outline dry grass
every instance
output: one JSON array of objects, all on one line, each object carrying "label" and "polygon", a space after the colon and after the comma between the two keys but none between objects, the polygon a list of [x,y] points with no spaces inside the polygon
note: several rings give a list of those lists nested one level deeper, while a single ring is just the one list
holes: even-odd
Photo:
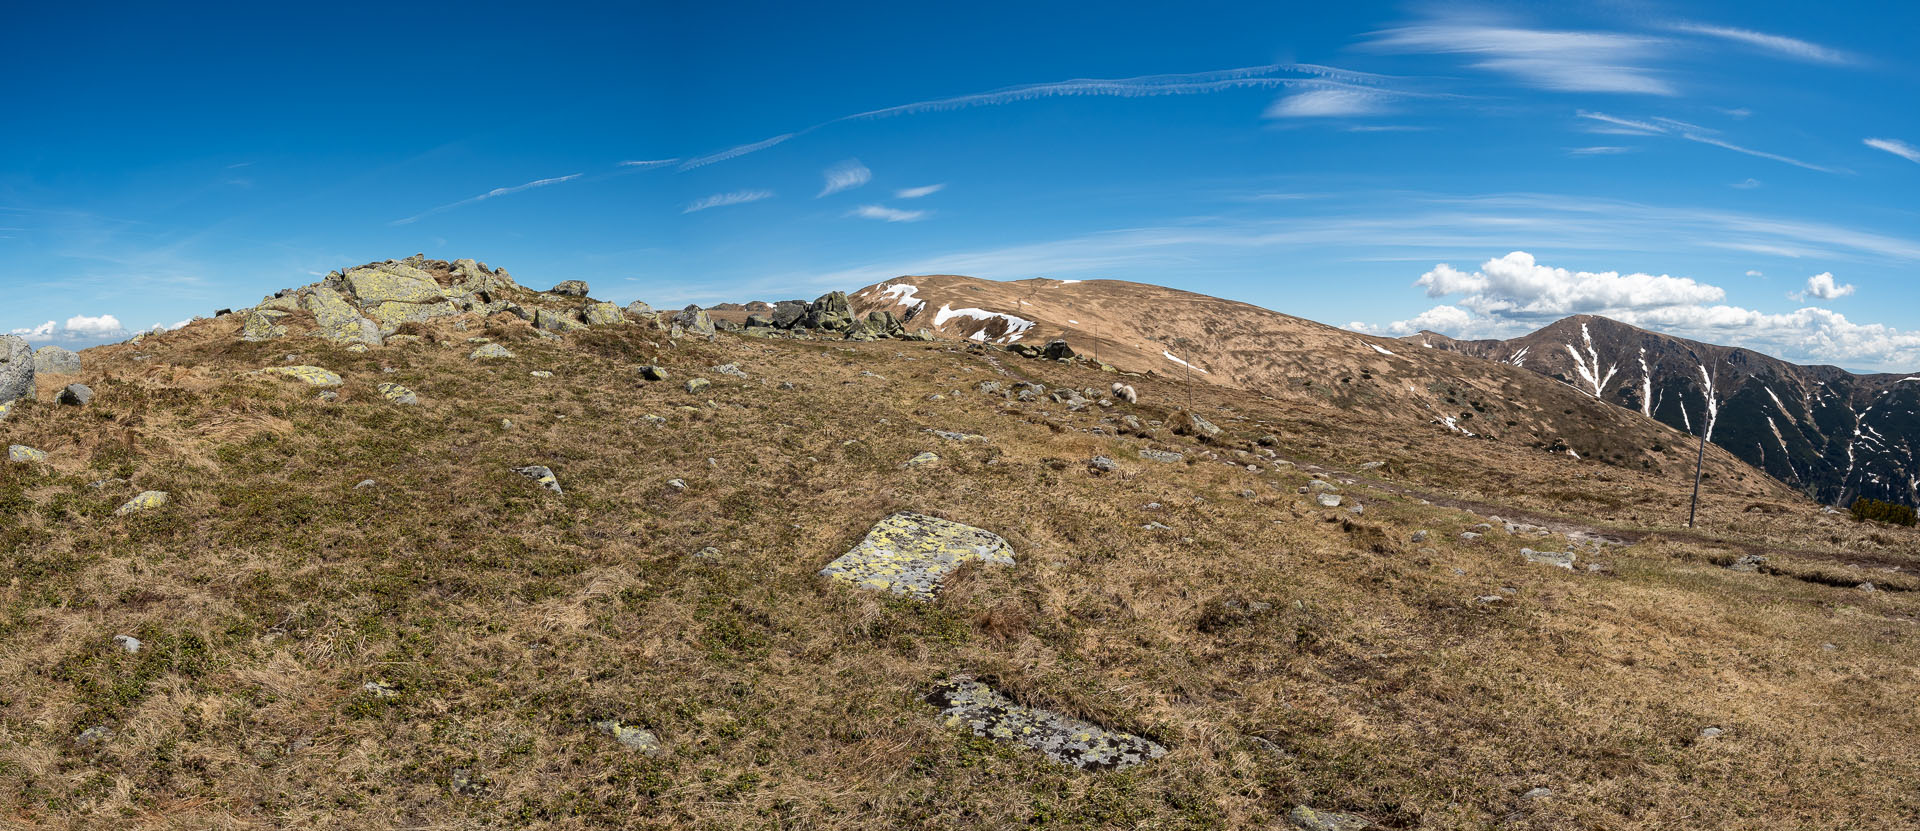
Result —
[{"label": "dry grass", "polygon": [[[497,320],[519,358],[485,365],[465,361],[467,332],[424,331],[439,342],[355,354],[315,340],[237,343],[231,319],[88,354],[93,407],[30,406],[0,427],[8,440],[49,450],[52,464],[0,468],[0,816],[22,828],[1270,828],[1296,802],[1356,812],[1390,828],[1864,828],[1920,824],[1914,592],[1829,585],[1856,571],[1891,589],[1914,589],[1920,535],[1827,517],[1773,483],[1720,467],[1696,535],[1683,530],[1687,478],[1609,467],[1391,421],[1209,388],[1194,403],[1229,434],[1205,447],[1163,429],[1121,438],[1107,416],[1160,419],[1185,401],[1177,385],[1138,377],[1141,405],[1080,412],[975,393],[1004,369],[1051,384],[1104,388],[1111,376],[1073,366],[971,355],[948,343],[679,342],[639,325],[548,344]],[[1129,771],[1087,774],[942,727],[922,695],[961,671],[989,678],[1017,699],[1158,739],[1173,752]],[[966,568],[931,605],[849,591],[814,575],[883,516],[910,508],[1002,533],[1020,558],[1015,568]],[[1522,563],[1517,549],[1566,546],[1496,531],[1470,544],[1456,535],[1484,518],[1448,504],[1614,530],[1641,541],[1587,555],[1611,570],[1573,573]],[[1308,472],[1266,462],[1253,439],[1273,433],[1282,457],[1339,472],[1389,462],[1343,488],[1365,515],[1319,509],[1294,492]],[[348,377],[333,404],[302,385],[243,374],[292,354]],[[605,717],[653,729],[670,749],[657,760],[623,750],[588,725]],[[171,491],[175,504],[149,515],[113,518],[113,507],[145,488]],[[1720,567],[1744,551],[1770,551],[1777,573],[1741,574]],[[509,469],[549,464],[568,491],[555,498]],[[391,379],[419,391],[419,408],[390,407],[372,389]],[[116,731],[102,746],[76,747],[74,736],[98,723]],[[1121,460],[1119,475],[1094,476],[1084,461],[1096,452]],[[1188,453],[1181,465],[1139,458],[1148,445]],[[663,364],[674,380],[643,385],[631,368]],[[979,432],[988,442],[949,443],[924,430]],[[910,472],[900,462],[926,449],[944,460]],[[115,649],[117,632],[146,641],[138,655]],[[689,397],[678,382],[697,375],[714,387]],[[727,361],[749,371],[744,381],[707,370]],[[1556,796],[1524,806],[1520,794],[1543,785]],[[1788,506],[1779,514],[1743,513],[1756,500]],[[400,690],[392,699],[360,691],[371,680]]]}]

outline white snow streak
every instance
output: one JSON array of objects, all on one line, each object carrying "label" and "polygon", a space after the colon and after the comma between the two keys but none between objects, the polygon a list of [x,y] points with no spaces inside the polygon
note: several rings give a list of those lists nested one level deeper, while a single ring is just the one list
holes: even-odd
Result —
[{"label": "white snow streak", "polygon": [[1585,358],[1572,344],[1566,344],[1566,348],[1575,361],[1576,372],[1591,388],[1591,395],[1597,399],[1601,398],[1607,385],[1617,372],[1617,364],[1607,368],[1603,375],[1601,371],[1601,365],[1591,339],[1590,332],[1587,325],[1582,323],[1582,334],[1587,350]]},{"label": "white snow streak", "polygon": [[1206,370],[1195,367],[1167,351],[1163,350],[1163,355],[1166,359],[1203,374],[1210,374]]},{"label": "white snow streak", "polygon": [[1705,438],[1711,442],[1717,419],[1718,403],[1715,397],[1714,381],[1704,364],[1699,367],[1703,380],[1704,388],[1703,392],[1706,404]]},{"label": "white snow streak", "polygon": [[1641,347],[1639,351],[1639,362],[1643,373],[1642,394],[1642,411],[1645,416],[1651,418],[1653,414],[1652,385],[1651,372],[1646,359],[1646,347]]},{"label": "white snow streak", "polygon": [[1388,356],[1394,356],[1394,353],[1376,344],[1371,344],[1370,342],[1369,346],[1378,353]]}]

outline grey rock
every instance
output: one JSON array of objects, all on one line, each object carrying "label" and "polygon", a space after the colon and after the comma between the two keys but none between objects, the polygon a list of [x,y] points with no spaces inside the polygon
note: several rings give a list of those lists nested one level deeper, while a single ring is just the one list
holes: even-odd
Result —
[{"label": "grey rock", "polygon": [[1550,798],[1555,794],[1551,789],[1544,787],[1536,787],[1523,794],[1522,798],[1529,800],[1536,800]]},{"label": "grey rock", "polygon": [[71,406],[83,406],[90,403],[94,395],[93,391],[86,384],[69,384],[61,391],[57,399],[58,403]]},{"label": "grey rock", "polygon": [[1733,571],[1750,573],[1757,572],[1769,561],[1766,556],[1754,554],[1745,554],[1726,567]]},{"label": "grey rock", "polygon": [[662,367],[655,365],[642,365],[636,370],[644,380],[651,381],[662,381],[666,380],[670,377],[667,371]]},{"label": "grey rock", "polygon": [[1338,507],[1342,501],[1342,496],[1335,493],[1321,493],[1316,498],[1317,503],[1323,507],[1331,508]]},{"label": "grey rock", "polygon": [[775,305],[770,315],[771,325],[777,328],[790,329],[798,325],[802,325],[809,309],[807,303],[796,301],[784,301]]},{"label": "grey rock", "polygon": [[928,694],[927,701],[940,708],[946,725],[966,728],[976,736],[1016,743],[1037,751],[1057,762],[1090,771],[1131,767],[1164,756],[1168,749],[1150,739],[1106,728],[1057,713],[1018,704],[987,685],[967,676],[959,676]]},{"label": "grey rock", "polygon": [[132,636],[123,634],[113,636],[113,641],[124,651],[128,653],[137,653],[143,646],[142,642],[138,639]]},{"label": "grey rock", "polygon": [[547,489],[557,494],[563,494],[563,490],[554,472],[546,466],[534,465],[514,468],[514,472],[533,480]]},{"label": "grey rock", "polygon": [[380,681],[369,681],[360,686],[363,691],[377,698],[394,698],[399,695],[399,691],[388,683]]},{"label": "grey rock", "polygon": [[581,312],[584,322],[590,326],[618,325],[627,323],[627,319],[620,307],[612,303],[604,302],[588,304]]},{"label": "grey rock", "polygon": [[34,366],[36,373],[50,375],[79,373],[82,368],[82,362],[79,355],[62,347],[49,345],[42,347],[34,352]]},{"label": "grey rock", "polygon": [[1339,488],[1331,483],[1324,480],[1315,479],[1310,481],[1306,487],[1309,492],[1318,492],[1335,493],[1339,492]]},{"label": "grey rock", "polygon": [[656,736],[649,731],[634,726],[625,726],[615,720],[603,720],[592,723],[596,729],[612,738],[622,747],[650,757],[658,757],[664,753],[664,747]]},{"label": "grey rock", "polygon": [[581,330],[587,328],[585,324],[574,318],[573,314],[542,308],[533,310],[533,323],[536,328],[551,332],[567,332]]},{"label": "grey rock", "polygon": [[1177,414],[1173,417],[1174,431],[1180,434],[1193,436],[1204,440],[1216,438],[1221,435],[1222,429],[1195,413],[1183,412]]},{"label": "grey rock", "polygon": [[31,447],[16,444],[8,447],[8,458],[11,463],[37,463],[47,461],[48,457],[45,452]]},{"label": "grey rock", "polygon": [[1414,531],[1410,538],[1410,542],[1415,543],[1421,543],[1426,542],[1429,537],[1429,532],[1425,529]]},{"label": "grey rock", "polygon": [[624,310],[626,313],[637,318],[649,317],[655,314],[654,310],[650,305],[643,301],[636,300],[626,306]]},{"label": "grey rock", "polygon": [[578,280],[565,280],[555,285],[549,289],[549,293],[573,297],[587,297],[589,292],[589,287],[586,282]]},{"label": "grey rock", "polygon": [[1374,827],[1373,823],[1354,815],[1322,811],[1303,805],[1296,805],[1288,815],[1288,820],[1297,828],[1307,831],[1361,831]]},{"label": "grey rock", "polygon": [[35,378],[35,359],[25,340],[15,335],[0,335],[0,407],[4,407],[11,402],[22,399],[31,400],[36,397]]},{"label": "grey rock", "polygon": [[468,357],[472,360],[503,359],[509,359],[514,357],[514,353],[498,343],[487,343],[478,347],[471,352]]},{"label": "grey rock", "polygon": [[1075,357],[1075,352],[1064,339],[1055,339],[1048,342],[1044,347],[1041,354],[1043,358],[1053,360],[1068,360]]},{"label": "grey rock", "polygon": [[1154,461],[1173,463],[1184,461],[1185,457],[1179,453],[1149,449],[1140,449],[1139,454],[1142,458]]},{"label": "grey rock", "polygon": [[666,483],[667,486],[677,491],[685,491],[687,487],[686,483],[682,480],[678,478],[668,479]]},{"label": "grey rock", "polygon": [[691,394],[696,394],[701,392],[710,387],[711,383],[708,379],[702,378],[692,378],[685,382],[685,391]]},{"label": "grey rock", "polygon": [[908,468],[916,468],[929,466],[937,463],[941,460],[938,455],[930,451],[923,451],[910,458],[904,463],[903,467]]},{"label": "grey rock", "polygon": [[103,743],[111,739],[114,735],[114,730],[104,725],[95,725],[85,729],[75,738],[75,744],[82,747]]},{"label": "grey rock", "polygon": [[1520,552],[1523,558],[1528,562],[1553,566],[1572,571],[1576,555],[1572,552],[1552,552],[1538,551],[1528,548],[1522,548]]},{"label": "grey rock", "polygon": [[726,363],[709,368],[716,373],[741,378],[747,378],[748,374],[735,363]]},{"label": "grey rock", "polygon": [[1701,738],[1715,738],[1720,736],[1724,733],[1723,729],[1716,726],[1712,726],[1704,728],[1700,732]]},{"label": "grey rock", "polygon": [[1119,469],[1117,462],[1109,457],[1103,456],[1094,456],[1089,462],[1089,466],[1093,469],[1100,472],[1113,472]]},{"label": "grey rock", "polygon": [[356,484],[354,489],[359,490],[377,487],[377,480],[367,479]]},{"label": "grey rock", "polygon": [[803,324],[809,328],[829,331],[844,331],[852,327],[853,320],[851,307],[845,292],[835,291],[822,296],[808,305]]},{"label": "grey rock", "polygon": [[696,336],[711,337],[716,336],[717,330],[713,321],[706,311],[695,305],[690,305],[672,316],[671,322],[680,327],[686,332]]}]

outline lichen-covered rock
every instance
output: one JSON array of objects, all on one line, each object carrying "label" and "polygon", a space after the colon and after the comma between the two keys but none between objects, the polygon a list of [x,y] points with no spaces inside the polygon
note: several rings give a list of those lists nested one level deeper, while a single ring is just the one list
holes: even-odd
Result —
[{"label": "lichen-covered rock", "polygon": [[937,463],[941,460],[938,455],[930,451],[923,451],[910,458],[902,466],[909,469],[929,466]]},{"label": "lichen-covered rock", "polygon": [[1187,412],[1178,412],[1171,419],[1174,431],[1178,434],[1188,435],[1205,440],[1214,439],[1221,435],[1222,429],[1195,413]]},{"label": "lichen-covered rock", "polygon": [[589,286],[585,281],[577,280],[566,280],[554,285],[548,293],[574,297],[587,297],[589,292]]},{"label": "lichen-covered rock", "polygon": [[663,381],[669,378],[668,372],[662,367],[655,365],[644,365],[637,368],[637,371],[644,380],[651,381]]},{"label": "lichen-covered rock", "polygon": [[1179,453],[1149,449],[1141,449],[1138,454],[1145,459],[1168,463],[1176,463],[1184,460],[1184,455]]},{"label": "lichen-covered rock", "polygon": [[1768,556],[1753,554],[1745,554],[1726,567],[1737,572],[1756,573],[1768,562]]},{"label": "lichen-covered rock", "polygon": [[647,302],[636,300],[626,306],[623,310],[628,314],[636,318],[644,318],[653,316],[656,312]]},{"label": "lichen-covered rock", "polygon": [[1528,548],[1521,548],[1521,555],[1527,562],[1548,565],[1570,570],[1574,568],[1575,556],[1574,552],[1556,552],[1538,551]]},{"label": "lichen-covered rock", "polygon": [[922,600],[935,596],[942,581],[963,563],[974,560],[1001,565],[1014,565],[1013,551],[1003,538],[979,528],[913,512],[901,512],[888,517],[874,526],[859,544],[827,565],[819,574],[863,588],[888,591]]},{"label": "lichen-covered rock", "polygon": [[76,353],[58,346],[49,345],[42,347],[34,352],[34,367],[37,374],[54,375],[79,373],[82,369],[81,357]]},{"label": "lichen-covered rock", "polygon": [[257,342],[279,338],[286,334],[286,329],[281,323],[282,319],[288,316],[288,312],[278,310],[256,308],[248,311],[242,321],[241,337],[242,341]]},{"label": "lichen-covered rock", "polygon": [[691,394],[696,394],[701,392],[708,388],[711,383],[708,379],[702,378],[693,378],[685,382],[685,391]]},{"label": "lichen-covered rock", "polygon": [[573,318],[570,314],[543,308],[536,308],[533,312],[533,323],[537,329],[555,332],[564,332],[585,329],[586,325]]},{"label": "lichen-covered rock", "polygon": [[1054,339],[1046,344],[1042,352],[1042,357],[1053,360],[1067,360],[1075,357],[1075,352],[1064,339]]},{"label": "lichen-covered rock", "polygon": [[515,354],[502,345],[494,343],[487,343],[478,347],[471,352],[468,357],[472,360],[501,359],[511,359]]},{"label": "lichen-covered rock", "polygon": [[615,720],[603,720],[592,723],[596,729],[612,738],[621,746],[650,757],[658,757],[664,753],[664,747],[655,735],[649,731],[638,727],[626,726]]},{"label": "lichen-covered rock", "polygon": [[418,399],[415,392],[400,384],[388,382],[379,384],[376,389],[384,399],[396,405],[418,405]]},{"label": "lichen-covered rock", "polygon": [[456,314],[458,310],[451,303],[444,301],[429,303],[410,303],[389,301],[375,304],[366,309],[367,316],[378,323],[383,334],[391,334],[404,324],[414,322],[422,322],[436,318]]},{"label": "lichen-covered rock", "polygon": [[504,269],[490,269],[484,264],[471,259],[460,259],[454,261],[451,266],[459,285],[468,292],[492,295],[517,286]]},{"label": "lichen-covered rock", "polygon": [[163,491],[149,490],[144,491],[125,503],[114,511],[115,515],[125,515],[155,509],[170,503],[170,494]]},{"label": "lichen-covered rock", "polygon": [[312,386],[329,387],[340,386],[344,380],[337,374],[319,367],[307,365],[273,367],[259,370],[258,373],[278,375],[301,381]]},{"label": "lichen-covered rock", "polygon": [[86,385],[77,383],[68,385],[62,389],[57,398],[57,403],[70,406],[83,406],[89,404],[95,393]]},{"label": "lichen-covered rock", "polygon": [[427,273],[406,264],[390,262],[359,267],[346,272],[340,280],[362,307],[386,303],[417,304],[437,303],[445,300],[445,293],[441,286]]},{"label": "lichen-covered rock", "polygon": [[24,339],[13,335],[0,335],[0,405],[20,399],[32,400],[36,397],[34,356]]},{"label": "lichen-covered rock", "polygon": [[1120,769],[1165,756],[1168,749],[1150,739],[1104,728],[1091,723],[1046,710],[1020,705],[982,682],[963,675],[931,692],[926,701],[940,708],[948,727],[967,727],[974,735],[1022,745],[1040,752],[1057,762],[1086,770]]},{"label": "lichen-covered rock", "polygon": [[615,304],[608,302],[589,303],[581,313],[586,324],[590,326],[625,324],[627,320],[621,308]]},{"label": "lichen-covered rock", "polygon": [[1356,816],[1347,814],[1320,811],[1304,805],[1296,805],[1288,815],[1289,821],[1296,827],[1305,831],[1363,831],[1374,827],[1372,822]]},{"label": "lichen-covered rock", "polygon": [[798,301],[783,301],[774,305],[769,317],[774,328],[790,329],[803,324],[808,312],[808,304]]},{"label": "lichen-covered rock", "polygon": [[712,337],[718,332],[711,318],[706,311],[695,305],[689,305],[672,317],[671,323],[681,327],[684,331],[697,336]]},{"label": "lichen-covered rock", "polygon": [[30,463],[45,462],[48,457],[45,452],[31,447],[16,444],[9,446],[8,458],[10,462],[19,463]]},{"label": "lichen-covered rock", "polygon": [[852,309],[844,291],[835,291],[824,295],[807,305],[806,315],[804,321],[805,327],[829,331],[843,331],[851,327],[853,323]]},{"label": "lichen-covered rock", "polygon": [[1323,507],[1332,508],[1337,507],[1341,504],[1343,497],[1335,493],[1322,493],[1317,495],[1316,499],[1317,503]]},{"label": "lichen-covered rock", "polygon": [[300,303],[315,317],[320,337],[340,343],[358,343],[374,346],[382,345],[380,328],[375,322],[365,317],[338,292],[325,286],[316,286],[302,294]]},{"label": "lichen-covered rock", "polygon": [[515,472],[535,481],[539,485],[557,494],[562,494],[563,490],[554,473],[551,469],[545,466],[537,465],[515,468]]}]

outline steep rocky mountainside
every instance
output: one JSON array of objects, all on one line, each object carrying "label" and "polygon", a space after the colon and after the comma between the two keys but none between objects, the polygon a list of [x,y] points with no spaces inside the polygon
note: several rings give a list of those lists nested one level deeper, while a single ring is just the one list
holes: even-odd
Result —
[{"label": "steep rocky mountainside", "polygon": [[[999,282],[959,276],[916,276],[884,281],[849,295],[856,313],[891,312],[908,327],[925,327],[946,336],[989,345],[1036,348],[1063,338],[1073,351],[1115,366],[1174,380],[1244,389],[1280,400],[1316,403],[1405,423],[1417,434],[1443,432],[1516,444],[1636,468],[1692,467],[1694,450],[1682,433],[1615,408],[1532,372],[1443,350],[1413,348],[1398,340],[1367,336],[1246,304],[1157,286],[1112,280]],[[1742,464],[1715,468],[1724,476],[1742,476],[1751,470]]]},{"label": "steep rocky mountainside", "polygon": [[[1452,430],[1351,389],[1365,377],[1491,363],[1440,351],[1382,366],[1355,362],[1400,344],[1269,322],[1339,392],[1269,395],[1165,373],[1158,340],[1130,342],[1160,372],[1129,372],[1133,358],[1047,359],[954,336],[919,339],[945,300],[905,324],[831,293],[812,302],[723,311],[767,318],[725,326],[702,310],[600,305],[577,280],[536,292],[483,265],[413,258],[357,267],[243,310],[32,367],[17,348],[1,352],[17,395],[0,431],[0,813],[9,828],[965,829],[970,828],[1708,829],[1909,827],[1920,814],[1920,722],[1909,703],[1920,695],[1920,530],[1851,522],[1715,448],[1698,530],[1683,528],[1691,464],[1614,464]],[[1507,366],[1516,395],[1565,385]],[[1593,412],[1667,428],[1589,398]]]},{"label": "steep rocky mountainside", "polygon": [[1920,373],[1856,375],[1834,366],[1801,366],[1745,349],[1708,344],[1651,332],[1600,316],[1569,317],[1525,336],[1509,340],[1458,341],[1430,332],[1404,338],[1404,342],[1472,355],[1537,372],[1561,382],[1587,396],[1633,410],[1689,433],[1707,430],[1710,440],[1747,462],[1825,503],[1846,505],[1858,496],[1920,506]]}]

